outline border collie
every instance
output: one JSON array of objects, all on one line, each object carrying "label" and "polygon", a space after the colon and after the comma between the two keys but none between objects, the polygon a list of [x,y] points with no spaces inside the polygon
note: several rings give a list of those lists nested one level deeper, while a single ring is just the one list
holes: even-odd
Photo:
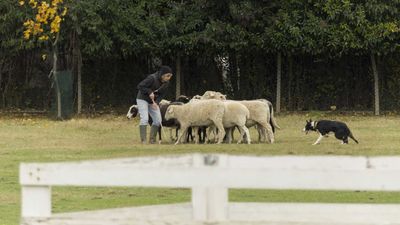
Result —
[{"label": "border collie", "polygon": [[332,132],[334,133],[336,138],[340,140],[342,140],[342,144],[348,144],[348,137],[352,138],[358,145],[358,141],[355,139],[347,125],[344,122],[326,120],[312,121],[310,118],[310,122],[306,120],[306,124],[304,129],[303,130],[307,135],[309,131],[314,131],[318,132],[320,136],[317,140],[313,145],[315,145],[319,144],[323,137],[328,137],[329,133]]}]

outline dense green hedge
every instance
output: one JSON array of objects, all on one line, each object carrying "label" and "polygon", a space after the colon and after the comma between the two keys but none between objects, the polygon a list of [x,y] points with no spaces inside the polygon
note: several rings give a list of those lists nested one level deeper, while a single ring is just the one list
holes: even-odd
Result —
[{"label": "dense green hedge", "polygon": [[[383,110],[398,110],[400,106],[400,62],[399,58],[400,22],[400,2],[395,0],[380,1],[292,0],[281,1],[235,0],[210,1],[204,0],[179,1],[161,0],[116,0],[112,1],[98,0],[64,0],[69,10],[61,29],[59,69],[72,69],[76,75],[77,62],[75,53],[78,49],[82,55],[82,80],[84,109],[94,109],[106,106],[125,106],[134,102],[137,82],[156,69],[156,59],[175,68],[177,59],[181,57],[182,73],[182,93],[189,95],[200,94],[206,90],[220,90],[237,99],[267,98],[275,102],[276,84],[276,54],[281,53],[283,57],[282,72],[282,109],[293,110],[329,109],[333,105],[342,110],[373,110],[374,90],[370,56],[376,54],[380,82],[381,106]],[[28,8],[19,6],[17,0],[2,0],[0,4],[0,107],[5,108],[27,108],[48,109],[51,97],[51,81],[47,77],[51,68],[51,58],[41,59],[43,54],[50,54],[50,47],[37,41],[26,42],[22,38],[23,21],[32,15]],[[228,76],[223,80],[221,66],[215,61],[218,56],[229,60]],[[175,94],[173,83],[169,98],[173,98]]]}]

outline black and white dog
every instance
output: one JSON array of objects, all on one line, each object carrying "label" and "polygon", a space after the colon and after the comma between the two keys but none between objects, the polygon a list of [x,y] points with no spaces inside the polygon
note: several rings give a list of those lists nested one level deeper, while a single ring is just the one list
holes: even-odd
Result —
[{"label": "black and white dog", "polygon": [[355,139],[347,125],[344,122],[326,120],[312,121],[310,118],[310,122],[306,120],[306,124],[304,130],[307,135],[309,131],[314,131],[318,132],[320,136],[317,140],[313,145],[319,144],[323,137],[328,137],[329,133],[332,132],[334,133],[336,138],[340,140],[342,140],[342,144],[348,144],[348,137],[352,138],[358,145],[358,141]]}]

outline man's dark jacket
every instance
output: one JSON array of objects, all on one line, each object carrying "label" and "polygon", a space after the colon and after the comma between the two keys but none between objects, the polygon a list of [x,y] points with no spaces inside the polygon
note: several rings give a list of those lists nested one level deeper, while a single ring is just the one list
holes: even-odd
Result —
[{"label": "man's dark jacket", "polygon": [[169,84],[169,82],[162,83],[161,80],[161,75],[162,75],[160,71],[156,72],[156,73],[148,75],[145,79],[138,84],[137,89],[139,90],[137,95],[137,99],[145,100],[146,101],[151,104],[152,102],[149,96],[152,92],[154,93],[155,97],[155,101],[157,104],[161,101],[165,94],[167,88]]}]

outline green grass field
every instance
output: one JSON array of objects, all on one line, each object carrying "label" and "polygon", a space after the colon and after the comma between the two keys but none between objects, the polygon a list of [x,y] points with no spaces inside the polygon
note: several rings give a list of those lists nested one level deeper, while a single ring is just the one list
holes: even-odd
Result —
[{"label": "green grass field", "polygon": [[[140,145],[138,141],[138,129],[136,120],[128,121],[124,115],[118,116],[103,116],[89,119],[83,118],[60,122],[54,121],[44,118],[0,118],[0,225],[18,225],[20,212],[20,187],[18,181],[18,167],[20,162],[38,162],[83,160],[170,154],[193,153],[193,152],[262,155],[399,155],[400,151],[400,116],[377,117],[365,116],[341,116],[315,112],[302,115],[286,115],[278,116],[277,120],[282,129],[276,132],[276,144],[229,145],[200,145],[188,144],[175,146],[170,143],[159,145]],[[190,190],[182,189],[130,188],[77,188],[55,187],[53,191],[53,212],[60,212],[139,205],[171,203],[190,201]],[[400,193],[394,192],[377,192],[355,191],[342,192],[332,191],[307,191],[297,190],[289,191],[267,190],[230,190],[230,201],[301,202],[329,202],[400,203]],[[321,118],[342,120],[347,123],[360,144],[356,144],[350,140],[350,145],[342,145],[334,137],[326,138],[317,146],[312,146],[318,135],[314,133],[306,135],[301,131],[305,123],[310,117],[317,119]],[[255,129],[252,128],[252,139],[257,140]]]}]

